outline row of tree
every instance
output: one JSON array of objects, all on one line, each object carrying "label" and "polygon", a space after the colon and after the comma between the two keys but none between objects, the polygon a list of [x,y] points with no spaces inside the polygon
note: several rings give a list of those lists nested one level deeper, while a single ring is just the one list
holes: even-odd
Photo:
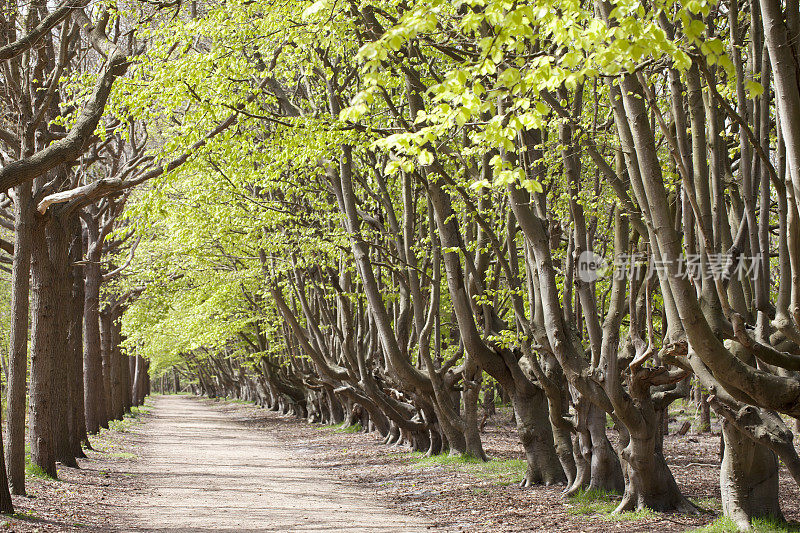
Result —
[{"label": "row of tree", "polygon": [[[799,481],[800,464],[786,420],[799,416],[800,179],[798,5],[793,1],[587,2],[526,1],[318,2],[291,4],[236,2],[205,6],[154,31],[160,68],[141,103],[176,110],[158,129],[166,139],[237,109],[239,122],[129,210],[147,241],[128,282],[149,287],[122,317],[127,345],[153,360],[155,374],[176,368],[208,395],[238,394],[314,420],[337,422],[348,418],[419,450],[485,457],[478,429],[477,398],[487,374],[511,397],[528,468],[523,484],[566,483],[570,491],[586,488],[625,491],[618,511],[642,508],[696,512],[679,488],[662,453],[663,418],[670,404],[698,382],[723,424],[724,455],[720,482],[725,512],[744,530],[756,516],[780,517],[778,458]],[[616,449],[605,434],[609,415],[621,434]]]},{"label": "row of tree", "polygon": [[142,289],[122,290],[113,281],[128,267],[138,244],[133,228],[120,219],[133,187],[180,164],[182,160],[160,163],[148,154],[148,131],[114,106],[124,106],[125,88],[118,85],[143,47],[134,37],[141,21],[159,14],[158,8],[121,13],[115,5],[66,0],[56,4],[44,2],[5,2],[0,9],[0,91],[3,111],[0,117],[0,227],[0,269],[10,274],[10,327],[7,365],[4,359],[7,399],[4,463],[0,477],[0,512],[14,512],[10,494],[25,494],[26,429],[31,461],[49,476],[57,477],[56,463],[74,467],[89,443],[87,437],[142,403],[149,390],[148,361],[123,352],[120,316]]},{"label": "row of tree", "polygon": [[[357,421],[387,438],[432,453],[459,453],[484,458],[477,411],[479,392],[488,375],[511,399],[528,468],[523,485],[565,483],[570,493],[583,488],[625,491],[618,510],[696,511],[675,482],[662,450],[665,412],[696,383],[723,422],[724,455],[720,482],[724,511],[744,530],[755,517],[780,517],[779,459],[799,481],[800,465],[787,420],[800,415],[800,115],[800,8],[795,0],[652,2],[463,0],[418,2],[228,0],[222,3],[152,4],[127,8],[60,6],[16,7],[28,22],[8,22],[10,56],[3,65],[9,113],[0,186],[16,187],[12,270],[14,318],[9,385],[10,417],[19,412],[27,328],[28,271],[31,275],[31,422],[33,459],[44,468],[69,457],[70,413],[77,410],[75,361],[83,360],[86,428],[117,414],[115,375],[124,378],[123,351],[154,375],[181,373],[207,395],[236,394],[320,422]],[[99,284],[117,276],[104,301],[111,318],[97,317]],[[620,432],[616,448],[606,435],[607,416]],[[84,331],[79,336],[72,318],[81,300]],[[102,372],[102,353],[108,353],[108,381]]]}]

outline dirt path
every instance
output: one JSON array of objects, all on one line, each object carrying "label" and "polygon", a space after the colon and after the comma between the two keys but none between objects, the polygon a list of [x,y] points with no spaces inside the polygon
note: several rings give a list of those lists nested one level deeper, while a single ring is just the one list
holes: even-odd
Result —
[{"label": "dirt path", "polygon": [[134,470],[145,488],[130,499],[126,515],[131,525],[126,531],[212,532],[238,531],[427,531],[426,525],[416,519],[382,508],[371,495],[362,489],[338,483],[324,472],[310,468],[296,457],[303,453],[302,446],[278,440],[268,433],[247,426],[196,399],[180,396],[153,397],[150,420],[137,431],[141,446]]}]

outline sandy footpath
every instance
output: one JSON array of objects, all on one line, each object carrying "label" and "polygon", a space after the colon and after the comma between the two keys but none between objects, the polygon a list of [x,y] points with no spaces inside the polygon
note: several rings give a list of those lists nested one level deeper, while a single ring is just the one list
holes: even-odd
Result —
[{"label": "sandy footpath", "polygon": [[123,522],[131,524],[122,531],[216,532],[267,531],[307,531],[408,532],[429,530],[421,520],[382,507],[371,493],[353,486],[340,483],[323,471],[311,469],[296,457],[303,452],[300,444],[279,441],[266,432],[246,426],[193,398],[182,396],[157,396],[152,398],[149,420],[137,430],[139,460],[131,468],[144,489],[133,494],[125,507]]}]

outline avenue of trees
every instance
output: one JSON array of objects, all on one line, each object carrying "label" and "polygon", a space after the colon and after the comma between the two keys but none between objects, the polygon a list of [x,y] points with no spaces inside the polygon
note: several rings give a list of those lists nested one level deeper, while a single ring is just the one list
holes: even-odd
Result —
[{"label": "avenue of trees", "polygon": [[[54,476],[56,461],[71,465],[89,434],[143,399],[150,375],[186,383],[207,396],[238,396],[318,423],[349,422],[428,454],[464,454],[485,460],[477,413],[482,390],[495,385],[511,400],[528,468],[521,485],[564,484],[568,494],[590,488],[624,493],[617,510],[698,511],[680,491],[662,451],[664,419],[671,402],[693,395],[722,419],[721,493],[724,513],[745,531],[754,518],[781,518],[778,476],[782,466],[800,484],[800,463],[791,432],[800,411],[800,11],[797,0],[708,1],[440,0],[246,0],[86,4],[4,4],[0,53],[5,111],[0,129],[2,265],[11,277],[6,466],[11,491],[23,493],[26,397],[32,461]],[[607,436],[607,418],[620,433],[614,446]]]}]

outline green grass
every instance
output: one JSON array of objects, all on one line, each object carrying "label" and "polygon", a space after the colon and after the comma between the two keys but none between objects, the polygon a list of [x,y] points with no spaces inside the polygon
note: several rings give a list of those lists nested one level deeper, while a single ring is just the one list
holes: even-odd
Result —
[{"label": "green grass", "polygon": [[47,474],[39,465],[34,464],[30,462],[29,458],[26,458],[25,470],[27,476],[50,480],[56,479]]},{"label": "green grass", "polygon": [[621,496],[616,493],[603,491],[594,489],[588,491],[583,489],[568,499],[569,503],[568,513],[574,515],[592,515],[597,516],[603,520],[617,522],[629,522],[649,519],[658,517],[658,513],[649,509],[642,509],[634,511],[627,511],[619,513],[613,513],[621,501]]},{"label": "green grass", "polygon": [[38,518],[33,512],[27,511],[19,511],[21,512],[16,512],[11,515],[14,518],[22,520],[38,520]]},{"label": "green grass", "polygon": [[357,433],[362,431],[362,426],[359,422],[353,425],[344,425],[344,423],[339,425],[335,432],[340,433]]},{"label": "green grass", "polygon": [[118,452],[109,454],[112,457],[129,460],[136,459],[137,457],[135,454],[127,452]]},{"label": "green grass", "polygon": [[101,433],[105,431],[114,431],[124,433],[129,431],[134,426],[141,422],[139,418],[143,415],[150,413],[150,407],[145,405],[139,406],[132,407],[130,412],[125,414],[124,418],[121,420],[110,420],[108,429],[101,430]]},{"label": "green grass", "polygon": [[627,511],[615,514],[608,514],[600,517],[604,520],[616,522],[636,521],[649,519],[658,517],[659,513],[647,508],[646,508],[635,511]]},{"label": "green grass", "polygon": [[[107,453],[111,456],[115,456],[112,452],[120,446],[116,439],[113,438],[113,433],[126,433],[139,424],[143,423],[143,416],[151,412],[151,407],[147,405],[132,407],[130,412],[126,413],[122,420],[115,420],[109,421],[108,428],[102,428],[98,434],[89,436],[90,442],[93,449],[99,452]],[[136,457],[132,454],[128,454],[122,452],[116,456],[127,459]]]},{"label": "green grass", "polygon": [[326,429],[337,430],[342,428],[345,426],[346,422],[339,422],[341,423],[333,424],[324,424],[314,425],[311,427],[315,430],[328,430]]},{"label": "green grass", "polygon": [[591,515],[598,514],[609,515],[616,509],[620,498],[618,494],[596,490],[588,490],[581,489],[578,493],[568,498],[569,506],[568,513],[574,515]]},{"label": "green grass", "polygon": [[320,424],[312,426],[316,430],[331,430],[338,433],[356,433],[363,430],[362,424],[358,423],[349,426],[347,420],[339,423],[333,424]]},{"label": "green grass", "polygon": [[469,455],[450,455],[442,454],[429,457],[420,452],[405,452],[398,455],[403,459],[407,460],[413,465],[420,468],[438,466],[469,473],[478,477],[494,481],[502,485],[507,485],[521,481],[527,469],[526,461],[518,459],[492,459],[486,462]]},{"label": "green grass", "polygon": [[689,498],[690,502],[702,510],[714,513],[722,513],[722,508],[720,500],[713,498],[702,498],[704,499]]},{"label": "green grass", "polygon": [[38,465],[34,464],[31,460],[31,451],[30,444],[26,443],[25,448],[25,467],[26,475],[30,477],[34,477],[42,479],[52,480],[55,479],[48,474]]},{"label": "green grass", "polygon": [[151,410],[151,407],[147,405],[140,406],[136,406],[132,407],[130,413],[126,414],[127,417],[131,417],[135,418],[139,416],[145,414],[149,414]]},{"label": "green grass", "polygon": [[[800,524],[794,523],[788,523],[767,519],[755,519],[752,523],[754,532],[759,533],[781,533],[800,532]],[[727,517],[720,517],[709,525],[699,528],[690,530],[695,533],[734,533],[740,531],[734,521]]]}]

